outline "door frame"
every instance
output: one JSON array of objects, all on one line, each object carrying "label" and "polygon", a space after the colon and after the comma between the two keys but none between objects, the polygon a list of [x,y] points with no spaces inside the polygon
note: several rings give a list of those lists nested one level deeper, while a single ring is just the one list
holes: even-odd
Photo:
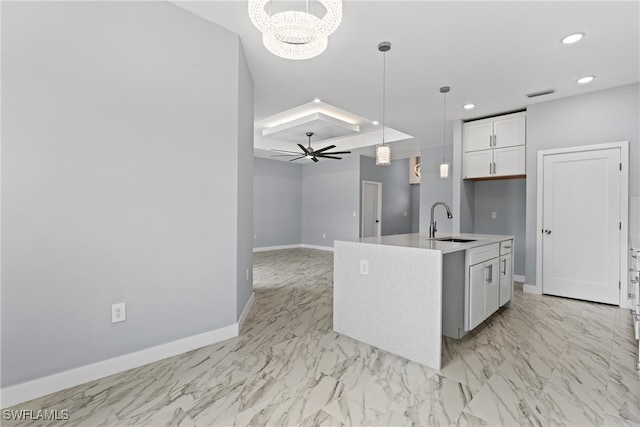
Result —
[{"label": "door frame", "polygon": [[382,212],[382,182],[372,181],[366,180],[362,180],[361,193],[361,202],[362,206],[361,213],[361,225],[360,236],[363,237],[364,235],[364,227],[365,205],[365,192],[364,190],[365,184],[372,184],[377,186],[377,190],[378,194],[377,201],[376,214],[378,218],[377,229],[377,237],[381,236]]},{"label": "door frame", "polygon": [[627,271],[628,235],[629,176],[629,175],[629,141],[616,142],[543,150],[539,150],[537,154],[537,201],[536,224],[536,287],[541,293],[543,289],[543,246],[542,233],[537,231],[542,229],[543,210],[544,156],[551,155],[620,148],[622,168],[620,176],[620,189],[621,193],[620,202],[620,220],[621,224],[620,237],[620,251],[619,274],[620,285],[619,306],[623,308],[631,308],[631,302],[627,297],[629,292],[628,288]]}]

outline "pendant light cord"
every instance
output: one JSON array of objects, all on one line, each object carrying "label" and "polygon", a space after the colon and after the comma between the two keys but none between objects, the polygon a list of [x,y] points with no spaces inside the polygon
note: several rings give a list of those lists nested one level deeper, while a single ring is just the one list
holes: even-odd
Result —
[{"label": "pendant light cord", "polygon": [[446,92],[442,95],[444,95],[444,100],[443,105],[444,103],[443,114],[443,163],[445,163],[446,159],[446,152],[445,148],[446,140]]},{"label": "pendant light cord", "polygon": [[383,52],[383,85],[382,102],[383,106],[382,115],[382,145],[386,144],[385,143],[385,106],[386,102],[385,98],[386,92],[386,52],[387,51]]}]

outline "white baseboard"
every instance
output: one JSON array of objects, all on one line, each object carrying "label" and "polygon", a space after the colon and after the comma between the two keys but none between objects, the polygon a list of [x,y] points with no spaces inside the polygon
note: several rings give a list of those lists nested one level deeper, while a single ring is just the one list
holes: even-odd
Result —
[{"label": "white baseboard", "polygon": [[273,246],[254,248],[252,252],[259,252],[277,250],[285,249],[302,248],[308,248],[320,250],[330,251],[334,251],[334,247],[321,246],[317,245],[301,244],[295,244],[293,245],[287,245]]},{"label": "white baseboard", "polygon": [[[5,408],[75,386],[167,358],[238,336],[240,325],[236,323],[222,328],[192,336],[113,358],[45,377],[1,389],[0,394],[0,407]],[[246,318],[254,297],[252,295],[241,316],[242,321]]]},{"label": "white baseboard", "polygon": [[526,281],[525,276],[521,275],[515,275],[514,273],[513,280],[521,283],[525,283]]},{"label": "white baseboard", "polygon": [[253,248],[253,252],[259,252],[275,250],[287,249],[298,248],[302,247],[301,244],[290,244],[292,245],[287,245],[271,246],[263,247]]},{"label": "white baseboard", "polygon": [[529,285],[525,283],[524,285],[523,283],[523,292],[525,293],[538,294],[542,294],[541,290],[537,287],[532,285]]},{"label": "white baseboard", "polygon": [[237,333],[239,336],[239,333],[255,301],[255,294],[253,291],[243,310],[238,320],[238,333]]},{"label": "white baseboard", "polygon": [[320,250],[329,251],[333,252],[335,248],[331,247],[314,245],[302,244],[301,247],[303,248],[307,248]]}]

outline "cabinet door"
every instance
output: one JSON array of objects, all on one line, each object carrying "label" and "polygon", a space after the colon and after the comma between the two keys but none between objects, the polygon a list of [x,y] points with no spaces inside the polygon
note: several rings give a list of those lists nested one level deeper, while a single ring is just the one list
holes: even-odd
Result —
[{"label": "cabinet door", "polygon": [[493,124],[493,131],[495,136],[494,143],[494,148],[501,148],[522,145],[524,145],[526,140],[526,117],[512,117],[514,118],[496,119]]},{"label": "cabinet door", "polygon": [[493,157],[493,150],[484,150],[480,151],[476,151],[463,154],[464,160],[463,170],[464,172],[464,178],[472,178],[487,177],[491,176]]},{"label": "cabinet door", "polygon": [[468,330],[471,330],[477,326],[486,318],[485,301],[485,292],[487,276],[486,273],[486,263],[480,263],[469,268],[469,305],[468,322],[469,320]]},{"label": "cabinet door", "polygon": [[525,146],[514,147],[502,148],[493,150],[493,161],[495,162],[494,169],[494,176],[500,176],[525,175]]},{"label": "cabinet door", "polygon": [[500,272],[499,286],[500,288],[499,293],[499,297],[500,301],[499,305],[502,306],[508,302],[512,297],[513,281],[513,273],[512,254],[510,253],[500,257],[500,266],[499,264]]},{"label": "cabinet door", "polygon": [[485,291],[485,318],[489,317],[489,316],[499,309],[499,282],[500,278],[499,267],[499,258],[493,258],[495,259],[485,262],[485,274],[487,275]]},{"label": "cabinet door", "polygon": [[493,123],[491,121],[487,122],[482,121],[478,123],[473,123],[473,122],[464,124],[463,129],[463,151],[466,152],[484,150],[492,148]]}]

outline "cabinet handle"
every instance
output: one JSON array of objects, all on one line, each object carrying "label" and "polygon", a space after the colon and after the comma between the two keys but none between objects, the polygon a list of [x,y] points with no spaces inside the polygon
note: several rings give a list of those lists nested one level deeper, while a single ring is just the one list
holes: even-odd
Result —
[{"label": "cabinet handle", "polygon": [[492,147],[492,142],[493,136],[491,135],[489,135],[489,146]]},{"label": "cabinet handle", "polygon": [[495,176],[496,172],[496,164],[497,163],[493,162],[493,173]]},{"label": "cabinet handle", "polygon": [[505,245],[504,247],[505,249],[509,249],[513,247],[510,245]]},{"label": "cabinet handle", "polygon": [[488,265],[484,268],[488,269],[488,273],[486,281],[488,283],[492,283],[492,266],[494,265],[490,264],[492,265]]},{"label": "cabinet handle", "polygon": [[506,261],[508,260],[504,259],[503,260],[503,273],[501,274],[506,275]]}]

